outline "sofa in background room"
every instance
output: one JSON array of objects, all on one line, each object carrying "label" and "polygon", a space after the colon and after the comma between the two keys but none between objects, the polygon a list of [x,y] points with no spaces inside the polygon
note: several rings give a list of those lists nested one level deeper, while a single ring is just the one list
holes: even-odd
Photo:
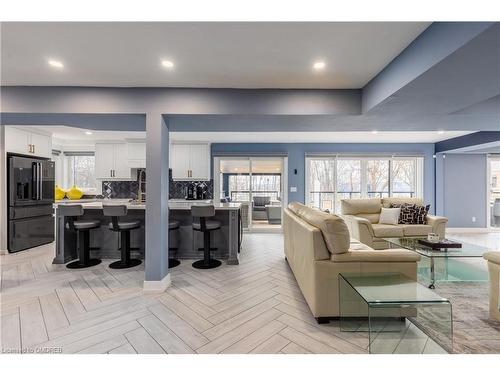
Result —
[{"label": "sofa in background room", "polygon": [[383,238],[398,237],[416,237],[427,236],[428,233],[434,233],[438,234],[440,238],[444,238],[446,226],[448,219],[444,217],[436,216],[427,214],[427,224],[401,224],[395,225],[383,224],[379,224],[379,218],[382,207],[390,208],[392,204],[400,204],[407,203],[421,206],[425,204],[421,198],[368,198],[366,199],[346,199],[341,201],[341,214],[349,228],[352,237],[369,246],[375,249],[388,249],[388,244]]}]

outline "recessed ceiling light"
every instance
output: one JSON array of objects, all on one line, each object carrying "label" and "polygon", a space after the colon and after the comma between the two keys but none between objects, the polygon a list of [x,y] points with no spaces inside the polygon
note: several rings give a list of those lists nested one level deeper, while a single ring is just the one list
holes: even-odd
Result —
[{"label": "recessed ceiling light", "polygon": [[439,130],[438,133],[439,134],[444,134],[444,131],[443,130]]},{"label": "recessed ceiling light", "polygon": [[376,130],[372,130],[371,133],[374,134],[378,134],[378,131]]},{"label": "recessed ceiling light", "polygon": [[64,68],[64,64],[61,62],[57,60],[50,59],[49,61],[48,59],[48,64],[53,67],[59,69]]},{"label": "recessed ceiling light", "polygon": [[90,131],[86,131],[85,134],[87,135],[91,135],[94,134]]},{"label": "recessed ceiling light", "polygon": [[161,62],[163,67],[170,69],[174,68],[174,63],[172,61],[168,60],[162,60],[162,62]]},{"label": "recessed ceiling light", "polygon": [[316,61],[318,62],[314,62],[313,67],[316,70],[321,70],[325,68],[326,67],[326,63],[323,61]]}]

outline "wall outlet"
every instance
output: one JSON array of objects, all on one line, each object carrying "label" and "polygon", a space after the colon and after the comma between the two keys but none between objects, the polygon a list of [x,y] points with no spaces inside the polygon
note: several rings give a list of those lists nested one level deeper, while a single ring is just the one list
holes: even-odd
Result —
[{"label": "wall outlet", "polygon": [[472,218],[472,222],[476,222],[476,218],[474,215]]},{"label": "wall outlet", "polygon": [[297,187],[290,187],[290,192],[297,192]]}]

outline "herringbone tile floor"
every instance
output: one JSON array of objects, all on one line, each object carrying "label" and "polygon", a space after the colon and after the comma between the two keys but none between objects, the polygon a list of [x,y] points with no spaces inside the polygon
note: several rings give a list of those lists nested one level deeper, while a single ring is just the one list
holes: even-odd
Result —
[{"label": "herringbone tile floor", "polygon": [[15,254],[1,257],[1,341],[3,352],[38,351],[73,353],[268,353],[366,353],[367,339],[363,333],[349,334],[341,333],[337,323],[318,327],[312,316],[283,257],[282,236],[274,234],[246,234],[239,266],[223,266],[213,270],[195,270],[187,260],[172,271],[172,285],[165,293],[142,293],[143,266],[127,270],[113,270],[108,267],[109,261],[87,270],[67,270],[63,265],[52,265],[53,244]]},{"label": "herringbone tile floor", "polygon": [[211,270],[192,269],[190,261],[183,261],[180,266],[172,270],[172,286],[163,293],[142,293],[143,265],[129,270],[113,270],[108,267],[109,260],[96,267],[84,270],[68,270],[62,265],[51,265],[54,251],[53,244],[14,254],[1,256],[1,313],[0,340],[3,352],[122,353],[366,353],[368,344],[367,333],[341,333],[337,321],[324,326],[316,323],[283,256],[282,236],[278,234],[245,234],[240,266],[224,266]]}]

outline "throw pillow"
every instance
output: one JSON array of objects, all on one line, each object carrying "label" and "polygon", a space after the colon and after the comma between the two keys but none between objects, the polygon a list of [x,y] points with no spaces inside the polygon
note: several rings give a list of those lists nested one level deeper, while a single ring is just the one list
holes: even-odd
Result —
[{"label": "throw pillow", "polygon": [[401,210],[398,223],[401,224],[414,224],[415,216],[415,204],[403,203],[401,204],[391,204],[391,208],[400,208]]},{"label": "throw pillow", "polygon": [[414,220],[414,224],[427,224],[427,215],[430,208],[430,204],[426,206],[415,206]]},{"label": "throw pillow", "polygon": [[386,208],[382,207],[379,219],[379,224],[383,224],[396,225],[399,223],[399,219],[401,211],[401,208]]}]

